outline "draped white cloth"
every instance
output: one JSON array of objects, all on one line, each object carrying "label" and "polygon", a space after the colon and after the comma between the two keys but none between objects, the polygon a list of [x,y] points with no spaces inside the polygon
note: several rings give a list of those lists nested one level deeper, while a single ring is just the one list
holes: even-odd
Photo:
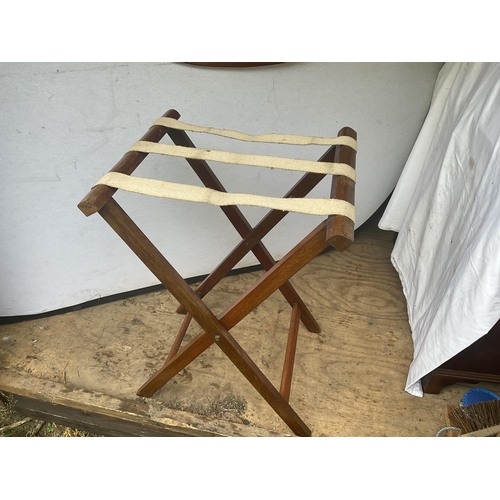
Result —
[{"label": "draped white cloth", "polygon": [[428,115],[387,208],[379,224],[379,228],[400,232],[390,259],[399,274],[406,299],[414,347],[414,358],[409,368],[406,391],[417,396],[423,396],[421,378],[486,334],[500,317],[500,63],[445,63],[439,75]]}]

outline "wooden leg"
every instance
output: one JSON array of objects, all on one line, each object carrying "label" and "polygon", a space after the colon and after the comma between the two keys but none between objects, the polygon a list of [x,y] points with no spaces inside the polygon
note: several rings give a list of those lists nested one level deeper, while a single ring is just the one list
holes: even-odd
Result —
[{"label": "wooden leg", "polygon": [[166,361],[169,361],[172,357],[176,355],[181,345],[187,330],[192,319],[192,314],[187,313],[172,346]]},{"label": "wooden leg", "polygon": [[327,248],[328,244],[326,240],[326,227],[327,221],[324,221],[298,244],[271,269],[267,272],[248,289],[236,302],[219,316],[228,329],[232,328],[280,287],[283,282],[289,279],[293,276],[309,262]]},{"label": "wooden leg", "polygon": [[170,380],[213,344],[215,339],[208,333],[202,332],[193,339],[177,353],[167,360],[163,366],[145,383],[137,390],[137,395],[143,397],[151,397]]},{"label": "wooden leg", "polygon": [[[273,210],[268,213],[241,241],[201,284],[196,288],[196,292],[202,297],[208,293],[247,253],[260,243],[260,241],[288,212]],[[321,329],[305,304],[295,291],[290,283],[286,282],[280,289],[283,295],[292,307],[294,303],[299,304],[302,310],[301,319],[308,331],[315,333],[320,333]],[[298,182],[284,197],[303,197],[314,187],[315,187],[324,176],[320,174],[313,174],[307,173]],[[276,262],[270,257],[263,266],[266,271],[272,268]],[[177,312],[184,313],[182,305]]]},{"label": "wooden leg", "polygon": [[[230,330],[259,305],[278,289],[281,284],[292,276],[326,248],[327,244],[325,238],[327,221],[321,224],[305,238],[270,270],[264,275],[231,306],[219,316],[220,323],[225,329]],[[201,353],[200,346],[207,348],[211,345],[206,338],[207,334],[202,332],[179,352],[170,362],[176,364],[174,369],[167,363],[141,388],[151,395],[175,375],[179,371],[184,368]],[[183,355],[186,364],[178,364],[177,357]],[[196,312],[193,312],[193,316],[203,328],[202,324],[198,321]],[[179,300],[187,309],[189,304]],[[194,297],[202,304],[204,304],[193,292]]]},{"label": "wooden leg", "polygon": [[222,337],[218,343],[219,346],[232,362],[290,428],[296,434],[300,436],[311,436],[311,431],[289,404],[287,401],[265,376],[253,361],[246,353],[236,342],[233,337],[229,335],[228,338]]},{"label": "wooden leg", "polygon": [[[231,335],[226,327],[215,316],[178,273],[121,208],[112,197],[99,213],[173,295],[187,310],[204,330],[164,366],[163,373],[173,372],[177,373],[211,345],[215,341],[226,355],[290,428],[296,434],[302,436],[311,436],[311,431]],[[139,396],[154,393],[157,389],[150,383],[146,383],[139,391]],[[153,378],[155,385],[160,381],[159,372]],[[276,290],[282,283],[278,283],[273,290]],[[249,310],[242,317],[248,314]],[[288,279],[284,278],[282,282]]]},{"label": "wooden leg", "polygon": [[[221,209],[238,232],[242,238],[250,237],[245,242],[237,246],[226,258],[196,290],[203,297],[251,250],[266,271],[273,267],[276,262],[261,240],[288,212],[278,211],[271,211],[265,219],[266,223],[261,225],[257,231],[253,231],[251,226],[237,206],[226,206]],[[320,327],[308,309],[291,284],[286,282],[279,289],[292,307],[294,303],[300,303],[303,311],[302,320],[309,331],[320,334]],[[220,191],[226,192],[225,188],[205,161],[200,160],[186,159],[206,187]],[[325,176],[321,174],[306,173],[285,197],[303,197],[311,191]],[[186,132],[172,129],[168,129],[168,134],[176,145],[188,147],[195,147]],[[184,308],[180,307],[177,312],[185,313]]]},{"label": "wooden leg", "polygon": [[292,315],[290,323],[288,340],[286,350],[280,389],[280,392],[287,401],[289,401],[295,356],[298,336],[300,316],[301,313],[299,304],[294,304],[292,311]]},{"label": "wooden leg", "polygon": [[280,393],[241,347],[227,330],[220,328],[213,338],[207,332],[202,332],[189,343],[147,382],[137,392],[138,396],[150,397],[168,381],[200,354],[215,342],[251,384],[290,428],[294,433],[300,436],[311,436],[311,431]]}]

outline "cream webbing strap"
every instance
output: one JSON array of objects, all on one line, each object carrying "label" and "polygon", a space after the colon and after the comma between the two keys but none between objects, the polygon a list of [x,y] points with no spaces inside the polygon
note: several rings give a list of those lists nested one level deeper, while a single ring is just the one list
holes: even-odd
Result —
[{"label": "cream webbing strap", "polygon": [[174,129],[188,131],[212,134],[243,141],[272,143],[296,145],[324,145],[328,146],[337,145],[346,145],[356,150],[357,146],[356,140],[347,136],[343,136],[332,138],[327,138],[286,134],[272,134],[252,135],[230,130],[213,128],[214,127],[205,127],[184,123],[172,118],[162,117],[156,121],[153,125],[159,125]]},{"label": "cream webbing strap", "polygon": [[192,159],[213,161],[218,162],[241,165],[250,165],[274,169],[274,168],[297,171],[319,173],[329,175],[343,175],[355,181],[356,177],[356,173],[354,168],[347,164],[341,163],[321,162],[280,157],[259,155],[242,154],[232,152],[213,150],[177,146],[145,141],[140,141],[131,147],[129,151],[134,151],[172,156]]},{"label": "cream webbing strap", "polygon": [[132,176],[115,172],[110,172],[97,182],[96,185],[105,185],[115,188],[146,195],[196,202],[206,203],[217,206],[238,205],[256,206],[266,208],[321,216],[334,215],[343,215],[355,222],[355,209],[353,205],[343,200],[310,198],[276,198],[258,195],[220,192],[212,189],[201,187]]}]

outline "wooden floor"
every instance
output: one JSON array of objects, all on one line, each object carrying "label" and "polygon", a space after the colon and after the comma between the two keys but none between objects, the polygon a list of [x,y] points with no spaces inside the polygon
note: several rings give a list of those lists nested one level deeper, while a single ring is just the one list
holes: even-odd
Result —
[{"label": "wooden floor", "polygon": [[[151,399],[139,398],[134,393],[163,362],[183,317],[175,313],[177,303],[165,290],[55,316],[0,326],[0,391],[15,398],[20,412],[63,424],[109,435],[275,436],[291,434],[288,428],[232,364],[214,345],[165,386]],[[445,424],[443,412],[445,405],[457,405],[469,385],[460,384],[444,389],[439,395],[411,396],[404,389],[413,347],[400,280],[390,262],[393,233],[378,230],[376,216],[356,236],[356,243],[346,252],[329,251],[319,256],[292,280],[294,284],[322,327],[322,334],[309,333],[301,325],[290,402],[316,436],[434,436]],[[291,308],[277,292],[231,332],[272,382],[279,387]],[[221,311],[251,284],[261,271],[227,277],[205,300],[215,312]],[[498,392],[500,386],[481,384]],[[187,334],[199,333],[194,325]]]}]

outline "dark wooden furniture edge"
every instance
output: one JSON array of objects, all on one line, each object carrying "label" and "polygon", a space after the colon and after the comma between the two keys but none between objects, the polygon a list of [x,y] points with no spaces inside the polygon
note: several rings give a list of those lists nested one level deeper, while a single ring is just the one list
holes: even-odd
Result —
[{"label": "dark wooden furniture edge", "polygon": [[185,64],[193,65],[198,66],[219,68],[220,67],[234,67],[239,68],[256,67],[283,64],[283,62],[186,62]]},{"label": "dark wooden furniture edge", "polygon": [[422,379],[422,384],[424,393],[437,394],[445,387],[457,383],[478,383],[483,382],[496,383],[500,384],[500,321],[498,321],[490,331],[484,336],[440,366]]}]

